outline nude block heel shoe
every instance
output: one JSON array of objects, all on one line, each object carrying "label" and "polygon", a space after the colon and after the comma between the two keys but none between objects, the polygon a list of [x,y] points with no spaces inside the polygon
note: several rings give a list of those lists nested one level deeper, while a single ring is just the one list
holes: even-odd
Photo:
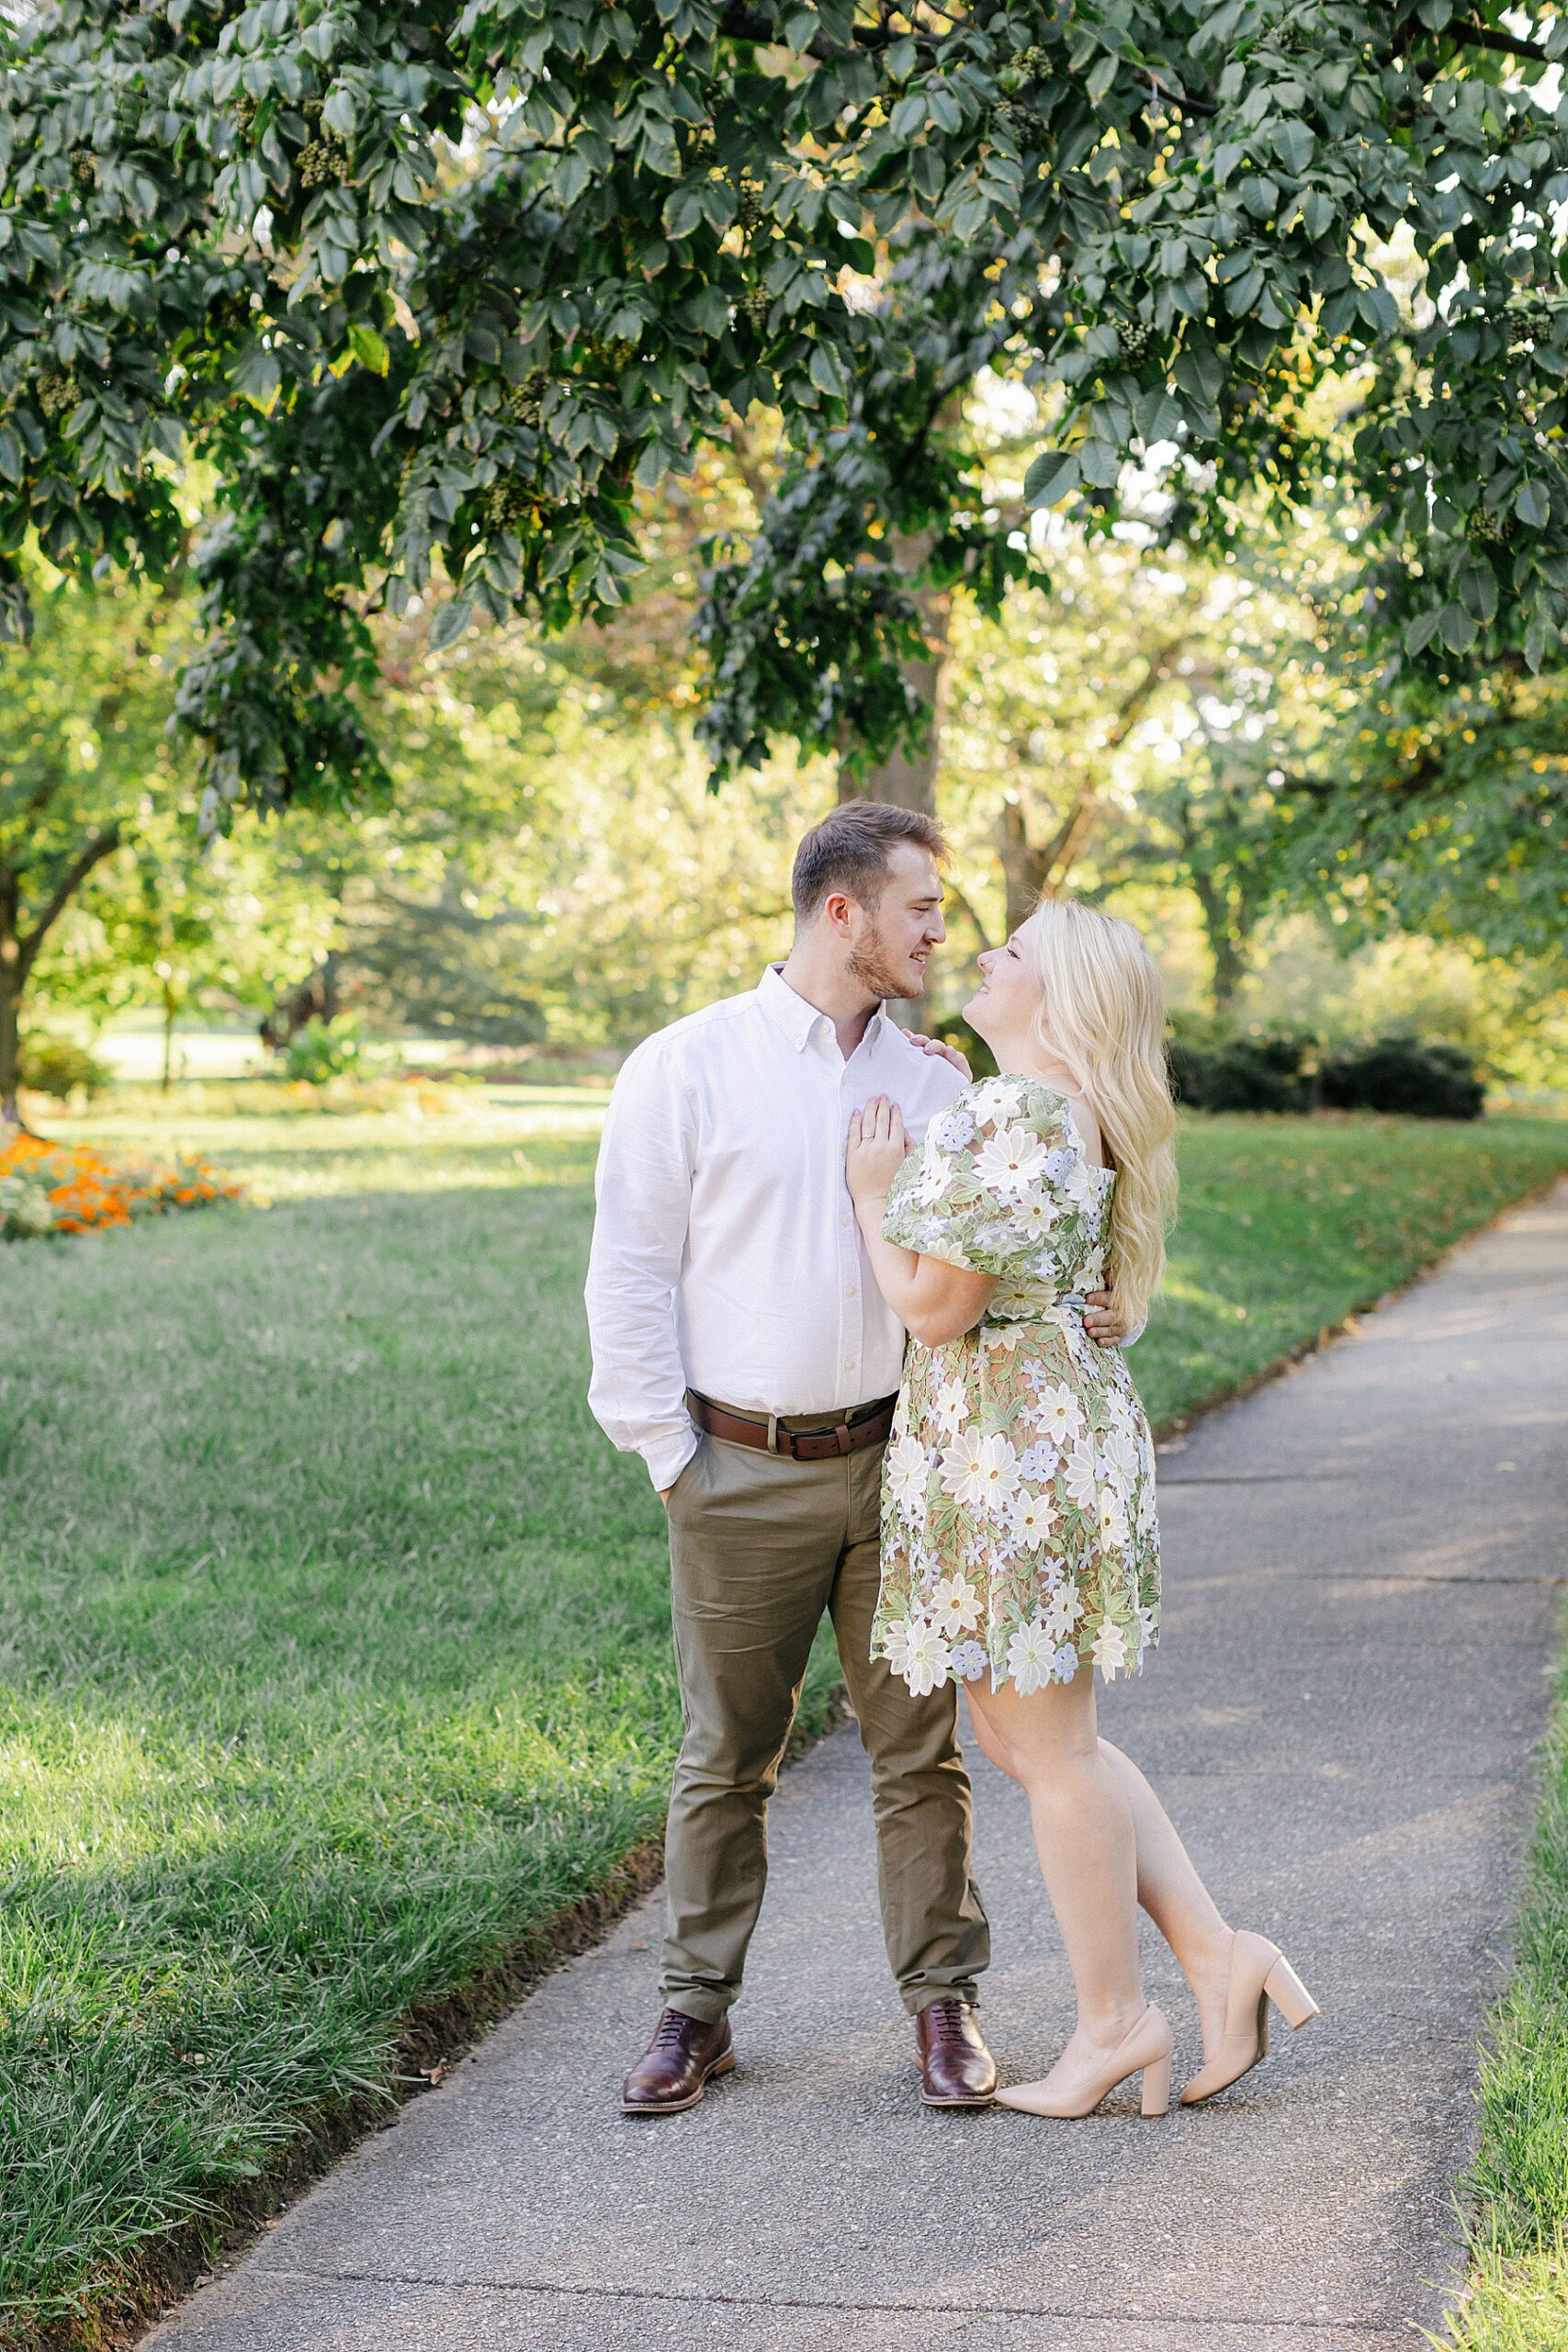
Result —
[{"label": "nude block heel shoe", "polygon": [[1167,2114],[1169,2100],[1173,2036],[1168,2021],[1156,2007],[1149,2005],[1110,2057],[1093,2070],[1085,2069],[1077,2079],[1048,2086],[1044,2080],[1010,2086],[998,2091],[995,2103],[1020,2111],[1050,2118],[1079,2120],[1090,2114],[1116,2086],[1134,2074],[1142,2074],[1141,2112],[1150,2119]]},{"label": "nude block heel shoe", "polygon": [[1289,1962],[1267,1938],[1243,1929],[1234,1939],[1227,1990],[1224,2030],[1218,2050],[1180,2094],[1182,2105],[1201,2104],[1241,2077],[1267,2054],[1269,2047],[1269,2004],[1272,2001],[1293,2029],[1299,2030],[1320,2013]]},{"label": "nude block heel shoe", "polygon": [[1275,2005],[1293,2030],[1299,2030],[1319,2015],[1319,2010],[1289,1962],[1281,1954],[1265,1980],[1264,1990],[1268,1999]]}]

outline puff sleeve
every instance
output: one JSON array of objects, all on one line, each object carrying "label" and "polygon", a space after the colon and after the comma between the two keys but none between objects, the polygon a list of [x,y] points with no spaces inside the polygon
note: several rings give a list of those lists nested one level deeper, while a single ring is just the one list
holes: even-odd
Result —
[{"label": "puff sleeve", "polygon": [[1023,1079],[997,1077],[967,1087],[946,1111],[932,1121],[922,1147],[907,1159],[890,1187],[883,1230],[886,1239],[969,1272],[999,1279],[1029,1273],[1052,1219],[1048,1204],[1075,1177],[1078,1156],[1073,1149],[1065,1102],[1048,1089]]}]

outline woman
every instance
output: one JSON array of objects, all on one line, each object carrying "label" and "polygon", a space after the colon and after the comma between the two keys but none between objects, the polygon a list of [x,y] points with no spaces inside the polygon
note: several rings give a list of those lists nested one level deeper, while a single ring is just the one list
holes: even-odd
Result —
[{"label": "woman", "polygon": [[961,1679],[982,1750],[1028,1792],[1037,1851],[1077,1991],[1077,2025],[1047,2077],[998,2094],[1005,2105],[1048,2116],[1087,2116],[1118,2083],[1141,2071],[1144,2114],[1166,2112],[1173,2036],[1141,1984],[1136,1906],[1145,1907],[1176,1954],[1200,2009],[1206,2064],[1181,2096],[1193,2105],[1228,2086],[1266,2053],[1269,2000],[1297,2027],[1317,2012],[1289,1964],[1267,1938],[1226,1926],[1142,1773],[1097,1733],[1094,1674],[1137,1670],[1157,1637],[1159,1566],[1152,1442],[1122,1352],[1087,1338],[1081,1296],[1110,1274],[1129,1329],[1141,1320],[1161,1272],[1175,1183],[1161,982],[1133,927],[1077,903],[1044,901],[1003,947],[981,956],[982,984],[964,1013],[995,1052],[1000,1076],[968,1087],[908,1157],[898,1109],[880,1097],[850,1125],[847,1178],[879,1285],[912,1334],[884,1479],[881,1594],[873,1645],[916,1693]]}]

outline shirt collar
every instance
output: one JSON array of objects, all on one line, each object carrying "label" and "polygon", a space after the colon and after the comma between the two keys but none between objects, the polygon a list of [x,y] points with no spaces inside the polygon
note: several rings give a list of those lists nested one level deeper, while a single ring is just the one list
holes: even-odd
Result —
[{"label": "shirt collar", "polygon": [[[830,1034],[833,1025],[825,1013],[804,999],[784,979],[782,965],[773,964],[767,966],[757,991],[760,1005],[799,1052],[804,1049],[819,1024],[825,1024]],[[886,1016],[880,1008],[869,1020],[863,1043],[874,1044],[879,1036]]]}]

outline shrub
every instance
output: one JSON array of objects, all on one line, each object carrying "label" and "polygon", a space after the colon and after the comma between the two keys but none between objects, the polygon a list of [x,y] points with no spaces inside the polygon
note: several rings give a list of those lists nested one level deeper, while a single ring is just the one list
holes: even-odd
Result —
[{"label": "shrub", "polygon": [[1262,1038],[1236,1037],[1209,1047],[1176,1039],[1168,1046],[1168,1061],[1178,1101],[1191,1107],[1214,1112],[1305,1112],[1314,1106],[1315,1045],[1310,1038],[1284,1035]]},{"label": "shrub", "polygon": [[22,1135],[0,1149],[0,1238],[8,1239],[127,1226],[140,1216],[199,1206],[239,1196],[243,1187],[223,1178],[198,1158],[184,1155],[166,1164],[116,1164],[88,1146],[63,1147]]},{"label": "shrub", "polygon": [[284,1075],[290,1080],[321,1085],[334,1078],[355,1074],[359,1067],[363,1049],[361,1023],[355,1014],[339,1014],[327,1021],[315,1014],[290,1038],[285,1056]]},{"label": "shrub", "polygon": [[111,1071],[93,1051],[68,1038],[43,1034],[32,1034],[22,1042],[19,1065],[20,1083],[31,1091],[65,1102],[78,1089],[90,1099],[111,1084]]},{"label": "shrub", "polygon": [[1485,1091],[1472,1057],[1460,1047],[1447,1043],[1423,1044],[1411,1036],[1389,1035],[1325,1061],[1319,1081],[1321,1101],[1329,1107],[1369,1110],[1419,1117],[1472,1120],[1482,1115]]},{"label": "shrub", "polygon": [[1411,1036],[1393,1035],[1322,1058],[1314,1040],[1296,1035],[1256,1037],[1201,1031],[1188,1020],[1167,1045],[1168,1060],[1178,1102],[1203,1111],[1303,1113],[1321,1106],[1427,1117],[1473,1119],[1481,1115],[1485,1092],[1470,1055],[1447,1043],[1423,1044]]}]

